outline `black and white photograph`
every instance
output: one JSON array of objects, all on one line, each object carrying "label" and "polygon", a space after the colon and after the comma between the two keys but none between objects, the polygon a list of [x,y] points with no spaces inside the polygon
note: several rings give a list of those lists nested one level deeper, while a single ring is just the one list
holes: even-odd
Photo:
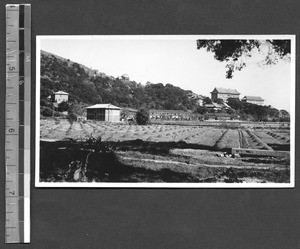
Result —
[{"label": "black and white photograph", "polygon": [[36,100],[36,172],[35,186],[40,187],[113,187],[220,188],[294,188],[295,122],[295,35],[114,35],[108,36],[37,36]]}]

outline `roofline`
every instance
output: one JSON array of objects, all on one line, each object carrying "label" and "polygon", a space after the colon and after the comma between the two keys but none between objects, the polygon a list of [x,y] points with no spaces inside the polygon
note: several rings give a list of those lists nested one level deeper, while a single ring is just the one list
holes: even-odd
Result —
[{"label": "roofline", "polygon": [[[121,110],[122,108],[116,106],[112,107],[108,106],[104,107],[105,106],[101,107],[97,107],[95,106],[99,104],[95,104],[95,105],[87,107],[85,108],[88,109],[108,109]],[[111,105],[110,103],[109,105]]]},{"label": "roofline", "polygon": [[[258,99],[247,98],[247,96],[246,96],[245,96],[241,99],[244,100],[242,99],[254,100],[258,101],[262,101],[266,100],[260,97],[256,97],[256,98],[260,98]],[[254,97],[256,96],[248,96],[249,97]]]},{"label": "roofline", "polygon": [[[240,94],[242,93],[240,93],[235,89],[228,88],[224,88],[222,89],[227,89],[234,90],[238,93],[229,93],[232,94],[237,94],[235,95]],[[213,93],[215,90],[218,91],[217,88],[221,88],[223,87],[215,87],[212,92],[209,93]],[[226,92],[218,92],[221,93],[228,93]]]},{"label": "roofline", "polygon": [[60,94],[65,95],[69,95],[69,93],[63,92],[57,91],[59,92],[54,92],[54,94]]},{"label": "roofline", "polygon": [[117,110],[121,110],[121,108],[116,107],[118,108],[104,107],[86,107],[86,109],[106,109]]},{"label": "roofline", "polygon": [[[238,92],[236,93],[221,92],[217,92],[220,93],[226,93],[235,95],[239,95],[242,94]],[[210,92],[210,93],[214,93],[212,92],[214,91]]]},{"label": "roofline", "polygon": [[160,109],[150,109],[149,112],[153,111],[151,112],[156,111],[171,112],[186,112],[188,111],[180,110],[174,110]]}]

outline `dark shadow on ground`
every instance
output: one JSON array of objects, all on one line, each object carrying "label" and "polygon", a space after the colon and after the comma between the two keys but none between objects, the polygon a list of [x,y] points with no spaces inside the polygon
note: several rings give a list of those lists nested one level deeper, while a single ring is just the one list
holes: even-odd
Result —
[{"label": "dark shadow on ground", "polygon": [[[182,142],[161,142],[157,143],[153,142],[138,140],[119,142],[101,142],[110,149],[104,152],[91,153],[91,150],[84,147],[81,142],[70,140],[64,140],[56,142],[40,141],[40,181],[45,182],[74,182],[74,172],[78,169],[78,165],[87,165],[85,172],[86,181],[107,182],[217,182],[222,176],[228,182],[239,182],[237,179],[241,177],[254,177],[269,180],[273,182],[289,182],[289,169],[284,170],[269,170],[237,169],[225,170],[217,168],[206,168],[205,173],[199,165],[199,171],[193,173],[177,172],[167,168],[156,170],[148,169],[141,167],[126,165],[120,162],[114,152],[115,150],[130,151],[138,151],[151,154],[169,155],[169,150],[174,148],[189,149],[215,150],[215,147],[204,146]],[[267,159],[261,159],[260,163],[265,163]],[[247,159],[249,161],[258,159]]]},{"label": "dark shadow on ground", "polygon": [[268,144],[273,150],[280,151],[290,151],[290,144]]},{"label": "dark shadow on ground", "polygon": [[180,148],[181,149],[197,149],[201,150],[218,151],[224,151],[228,152],[232,149],[224,149],[220,150],[214,146],[209,146],[197,144],[187,143],[185,141],[171,142],[160,142],[144,141],[140,139],[135,139],[137,140],[132,140],[116,142],[109,142],[109,143],[115,150],[128,151],[128,150],[135,151],[157,155],[168,155],[170,149]]},{"label": "dark shadow on ground", "polygon": [[[199,182],[199,178],[187,173],[175,172],[169,169],[154,170],[131,166],[123,164],[119,161],[114,153],[92,153],[89,157],[85,174],[88,181],[115,182],[195,182]],[[40,181],[66,181],[70,182],[74,181],[73,175],[78,168],[71,168],[71,164],[75,165],[77,161],[85,164],[87,156],[90,152],[83,149],[77,144],[72,141],[61,141],[51,142],[41,141],[40,148]],[[145,151],[153,151],[154,145],[151,145],[151,147],[147,147]],[[172,148],[168,146],[163,146],[164,153],[167,153],[167,148]],[[134,145],[142,146],[139,142]]]}]

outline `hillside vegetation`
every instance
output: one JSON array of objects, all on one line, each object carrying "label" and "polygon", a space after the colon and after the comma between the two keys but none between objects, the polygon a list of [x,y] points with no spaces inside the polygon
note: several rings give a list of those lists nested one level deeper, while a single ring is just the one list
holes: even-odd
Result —
[{"label": "hillside vegetation", "polygon": [[196,105],[195,100],[189,97],[193,93],[169,84],[165,85],[161,83],[156,84],[150,83],[143,85],[134,81],[125,81],[121,79],[108,76],[102,73],[96,75],[90,76],[88,68],[70,60],[42,51],[41,54],[41,107],[44,108],[46,107],[51,108],[51,102],[48,97],[55,91],[64,91],[69,93],[69,101],[71,105],[80,104],[84,106],[99,103],[110,103],[117,106],[124,107],[129,107],[138,109],[142,107],[158,109],[194,110]]},{"label": "hillside vegetation", "polygon": [[[153,83],[148,82],[144,85],[133,81],[120,79],[109,76],[104,73],[93,74],[91,69],[85,66],[53,54],[41,50],[41,113],[45,116],[51,116],[55,115],[54,106],[49,96],[57,91],[64,91],[69,93],[69,101],[58,107],[58,111],[71,111],[71,113],[78,115],[84,114],[86,106],[101,103],[109,103],[121,107],[127,107],[139,109],[143,108],[146,109],[187,110],[203,115],[215,111],[198,105],[194,97],[198,95],[190,91],[184,90],[171,84]],[[289,113],[284,110],[278,110],[270,106],[262,106],[243,102],[237,99],[228,99],[227,103],[230,108],[224,107],[216,112],[227,113],[243,120],[264,121],[290,121]],[[206,96],[205,103],[211,103],[210,99]]]}]

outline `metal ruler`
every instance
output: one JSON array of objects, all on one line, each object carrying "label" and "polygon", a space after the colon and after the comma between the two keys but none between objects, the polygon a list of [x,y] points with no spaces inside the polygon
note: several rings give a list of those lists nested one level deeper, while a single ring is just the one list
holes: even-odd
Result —
[{"label": "metal ruler", "polygon": [[6,243],[30,243],[30,118],[31,64],[31,29],[31,8],[30,4],[10,4],[6,6],[6,96],[5,109],[6,113],[5,118],[6,123],[5,136],[5,142],[6,188],[5,192],[6,204]]}]

